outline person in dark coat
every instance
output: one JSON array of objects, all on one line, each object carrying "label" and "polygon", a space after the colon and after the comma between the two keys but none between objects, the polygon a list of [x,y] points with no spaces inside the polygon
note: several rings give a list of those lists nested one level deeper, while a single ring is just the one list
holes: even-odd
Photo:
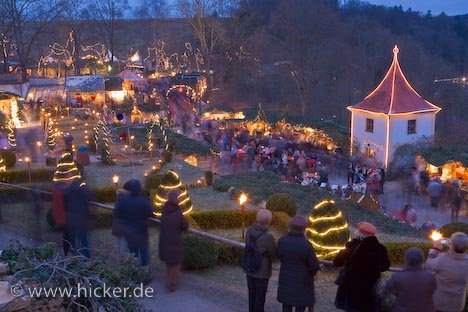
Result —
[{"label": "person in dark coat", "polygon": [[81,247],[78,252],[89,258],[90,256],[88,245],[87,233],[91,219],[89,204],[89,202],[94,198],[85,183],[75,179],[63,192],[63,201],[65,213],[64,244],[64,254],[67,255],[72,250],[76,250],[76,240],[80,241]]},{"label": "person in dark coat", "polygon": [[141,265],[145,266],[149,264],[149,239],[147,219],[153,215],[152,205],[148,199],[140,195],[141,191],[141,183],[137,180],[133,179],[128,181],[124,185],[124,189],[128,190],[130,194],[121,198],[116,204],[115,208],[118,213],[118,217],[124,220],[124,227],[125,237],[127,241],[129,251],[137,257],[140,257]]},{"label": "person in dark coat", "polygon": [[424,257],[422,250],[418,248],[410,248],[406,251],[405,258],[405,267],[403,271],[394,273],[390,279],[385,283],[385,290],[396,296],[396,301],[391,312],[416,312],[420,311],[431,312],[435,312],[433,296],[437,286],[435,275],[423,269]]},{"label": "person in dark coat", "polygon": [[189,225],[187,219],[183,216],[182,211],[178,203],[178,198],[181,192],[177,190],[171,190],[167,196],[167,200],[163,208],[162,212],[160,228],[159,251],[159,258],[166,264],[167,276],[167,287],[172,292],[176,290],[179,278],[180,271],[184,256],[183,251],[183,245],[182,232],[188,229]]},{"label": "person in dark coat", "polygon": [[376,306],[377,302],[374,292],[374,286],[381,276],[381,272],[387,271],[390,266],[387,250],[377,239],[375,235],[377,232],[375,226],[367,222],[359,222],[356,237],[346,244],[346,248],[340,251],[333,261],[334,266],[344,266],[344,275],[339,282],[335,305],[339,308],[351,312],[357,311],[362,312],[370,312],[379,311]]},{"label": "person in dark coat", "polygon": [[289,233],[279,239],[277,253],[281,263],[278,285],[278,293],[277,300],[283,304],[283,312],[291,312],[294,306],[296,312],[304,312],[306,307],[313,307],[315,302],[314,293],[314,276],[320,268],[314,249],[311,244],[306,238],[304,232],[308,222],[301,216],[295,216],[289,224]]},{"label": "person in dark coat", "polygon": [[116,192],[117,197],[116,199],[116,203],[114,207],[113,216],[112,230],[112,234],[114,238],[114,248],[117,253],[122,253],[125,249],[124,245],[126,232],[125,231],[125,223],[122,217],[121,205],[118,204],[124,197],[130,194],[129,190],[123,189],[118,189]]},{"label": "person in dark coat", "polygon": [[272,234],[268,230],[272,220],[272,212],[266,209],[260,209],[257,214],[257,223],[248,228],[246,234],[246,245],[250,243],[252,239],[254,239],[257,253],[262,256],[262,261],[259,270],[254,273],[247,273],[247,281],[249,296],[249,312],[263,312],[264,310],[265,299],[268,287],[269,279],[271,277],[272,269],[272,263],[276,257],[276,244]]}]

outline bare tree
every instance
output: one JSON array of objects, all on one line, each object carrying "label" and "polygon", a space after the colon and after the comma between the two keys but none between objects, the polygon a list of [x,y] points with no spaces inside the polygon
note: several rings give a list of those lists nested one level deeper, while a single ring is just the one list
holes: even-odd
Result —
[{"label": "bare tree", "polygon": [[[27,73],[26,69],[27,65],[30,60],[32,51],[35,43],[39,35],[44,31],[45,27],[60,16],[67,4],[66,0],[2,0],[0,3],[0,15],[2,19],[2,23],[10,35],[8,42],[15,52],[18,59],[23,79],[26,80]],[[4,59],[5,63],[8,60]]]},{"label": "bare tree", "polygon": [[290,74],[296,85],[300,102],[300,110],[301,114],[305,114],[308,110],[312,94],[315,90],[318,83],[327,76],[327,66],[324,65],[330,62],[328,54],[334,40],[340,40],[336,33],[339,23],[335,13],[328,7],[318,2],[313,2],[305,0],[289,1],[283,0],[279,5],[271,18],[268,32],[277,51],[277,57],[281,57],[281,64],[290,66]]},{"label": "bare tree", "polygon": [[[200,46],[200,50],[203,61],[199,57],[199,62],[201,62],[207,74],[211,77],[210,72],[212,69],[212,64],[215,51],[223,37],[225,32],[222,19],[224,17],[228,14],[229,1],[207,0],[179,0],[177,3],[177,7],[181,15],[186,18],[191,27],[196,39]],[[211,86],[212,82],[210,77],[209,81]]]},{"label": "bare tree", "polygon": [[96,19],[99,23],[96,24],[96,30],[100,35],[104,44],[109,48],[109,59],[111,63],[115,60],[115,56],[117,48],[117,38],[116,34],[117,28],[117,21],[124,17],[124,13],[128,8],[128,0],[101,0],[97,1],[93,0],[88,0],[87,5],[87,14],[92,18]]}]

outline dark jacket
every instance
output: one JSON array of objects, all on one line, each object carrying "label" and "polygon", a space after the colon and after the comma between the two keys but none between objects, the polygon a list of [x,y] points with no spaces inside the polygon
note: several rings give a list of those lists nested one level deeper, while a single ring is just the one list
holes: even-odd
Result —
[{"label": "dark jacket", "polygon": [[[346,248],[340,251],[333,261],[335,266],[345,266],[346,274],[342,285],[347,308],[359,310],[360,312],[375,311],[375,301],[374,286],[380,277],[381,273],[389,269],[390,263],[386,247],[379,243],[375,236],[370,236],[362,240],[354,239],[346,244]],[[359,248],[354,253],[355,248]]]},{"label": "dark jacket", "polygon": [[272,234],[268,232],[268,228],[266,226],[255,224],[247,229],[246,236],[246,244],[248,244],[253,237],[256,241],[256,247],[257,253],[262,255],[262,262],[259,270],[255,273],[248,273],[249,276],[256,278],[261,278],[265,279],[271,277],[272,267],[272,263],[276,257],[276,244]]},{"label": "dark jacket", "polygon": [[125,237],[126,233],[125,232],[125,223],[121,215],[121,207],[119,203],[122,199],[129,195],[129,192],[125,190],[119,190],[117,193],[116,203],[115,204],[113,214],[112,231],[112,235],[119,237]]},{"label": "dark jacket", "polygon": [[153,215],[153,211],[152,206],[148,199],[142,196],[140,196],[141,188],[139,181],[135,180],[131,180],[127,183],[125,188],[129,190],[130,195],[122,197],[116,204],[115,209],[114,216],[119,219],[123,220],[125,237],[128,243],[142,248],[148,245],[148,230],[147,219]]},{"label": "dark jacket", "polygon": [[278,257],[281,261],[281,265],[278,286],[278,294],[277,298],[280,303],[295,306],[311,306],[315,303],[314,296],[314,276],[319,269],[319,263],[314,250],[311,244],[302,233],[295,233],[291,232],[279,239],[278,246]]},{"label": "dark jacket", "polygon": [[166,203],[162,210],[162,214],[160,228],[159,251],[159,256],[160,260],[168,264],[178,264],[183,262],[183,248],[182,231],[185,231],[189,226],[185,217],[183,216],[181,208],[176,204],[170,203]]},{"label": "dark jacket", "polygon": [[396,301],[391,312],[418,312],[420,311],[431,312],[435,311],[433,300],[433,295],[437,286],[435,275],[421,268],[419,269],[406,269],[400,272],[394,273],[390,279],[386,282],[385,289],[396,296]]},{"label": "dark jacket", "polygon": [[63,193],[65,216],[66,225],[69,226],[82,229],[87,229],[89,225],[91,218],[89,207],[89,203],[93,198],[92,194],[86,185],[78,181],[73,181],[69,186],[64,189]]}]

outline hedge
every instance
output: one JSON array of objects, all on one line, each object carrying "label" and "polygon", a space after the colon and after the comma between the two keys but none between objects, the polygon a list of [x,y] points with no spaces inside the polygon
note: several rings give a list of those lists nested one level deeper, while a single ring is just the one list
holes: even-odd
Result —
[{"label": "hedge", "polygon": [[453,222],[445,225],[440,228],[441,233],[442,233],[445,238],[450,238],[452,234],[456,232],[460,232],[464,233],[468,235],[468,225],[467,223],[457,222]]},{"label": "hedge", "polygon": [[186,269],[200,269],[212,267],[218,263],[218,259],[220,247],[218,244],[208,239],[189,234],[186,234],[183,241],[184,253],[184,258],[183,267]]},{"label": "hedge", "polygon": [[4,172],[0,172],[0,179],[2,182],[13,183],[29,183],[29,171],[31,175],[31,181],[34,182],[43,181],[47,181],[51,182],[53,178],[54,170],[46,169],[34,169],[28,170],[23,169],[19,170],[8,170]]},{"label": "hedge", "polygon": [[431,243],[415,242],[387,242],[383,243],[387,249],[389,258],[390,260],[391,266],[400,266],[404,265],[404,261],[405,253],[408,248],[414,247],[421,248],[426,256],[428,252],[432,245]]},{"label": "hedge", "polygon": [[2,164],[6,166],[6,168],[10,168],[14,166],[16,163],[16,155],[13,151],[2,149],[0,151],[0,158],[3,159],[4,163]]},{"label": "hedge", "polygon": [[276,193],[271,196],[268,199],[266,203],[266,209],[267,209],[273,212],[274,211],[281,211],[286,213],[290,216],[292,217],[296,215],[297,207],[295,199],[287,193]]},{"label": "hedge", "polygon": [[[190,215],[198,225],[203,229],[234,228],[241,227],[242,223],[242,213],[238,210],[221,210],[217,211],[207,211],[195,212]],[[244,210],[244,223],[246,227],[256,222],[256,215],[257,211],[249,210]]]}]

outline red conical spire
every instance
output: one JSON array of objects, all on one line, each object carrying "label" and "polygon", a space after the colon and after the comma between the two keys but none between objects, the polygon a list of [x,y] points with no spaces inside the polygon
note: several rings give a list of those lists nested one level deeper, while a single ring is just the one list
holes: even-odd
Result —
[{"label": "red conical spire", "polygon": [[388,71],[383,79],[376,89],[371,93],[362,101],[347,108],[351,110],[360,110],[390,115],[411,113],[426,112],[432,111],[436,112],[441,111],[439,107],[423,99],[411,86],[403,73],[399,64],[398,57],[399,50],[396,44],[393,50],[393,61]]}]

